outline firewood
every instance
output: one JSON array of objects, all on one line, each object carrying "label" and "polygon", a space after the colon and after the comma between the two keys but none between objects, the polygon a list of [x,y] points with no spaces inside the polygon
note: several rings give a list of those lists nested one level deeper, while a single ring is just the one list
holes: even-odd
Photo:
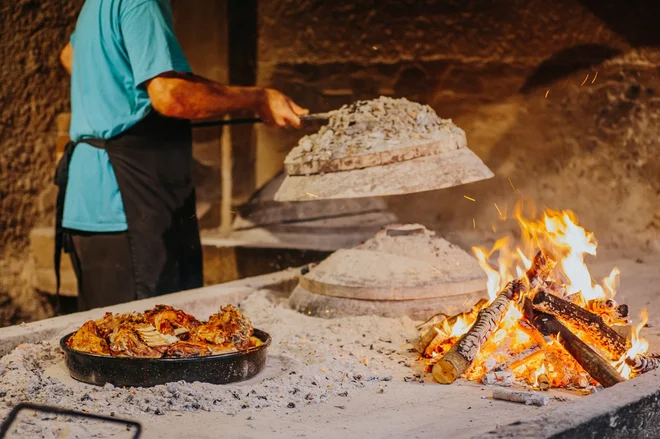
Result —
[{"label": "firewood", "polygon": [[546,290],[559,297],[565,298],[569,295],[567,293],[568,287],[567,285],[556,281],[548,281],[545,286]]},{"label": "firewood", "polygon": [[524,287],[523,283],[518,280],[510,282],[507,286],[488,307],[481,311],[472,327],[443,356],[433,367],[432,373],[437,382],[444,384],[451,384],[471,366],[481,347],[495,331],[501,322],[507,310],[511,300],[518,296]]},{"label": "firewood", "polygon": [[[447,337],[441,337],[439,332],[444,328],[451,328],[456,322],[459,317],[462,317],[469,320],[474,319],[478,313],[486,304],[488,300],[482,299],[467,313],[461,314],[455,316],[449,317],[441,321],[430,326],[428,330],[421,336],[415,347],[416,351],[429,358],[434,349],[443,342],[449,338]],[[431,347],[432,343],[436,346]]]},{"label": "firewood", "polygon": [[543,373],[538,376],[537,380],[537,384],[538,384],[540,390],[544,391],[549,389],[550,385],[549,378],[547,374]]},{"label": "firewood", "polygon": [[512,300],[516,300],[532,288],[542,284],[549,275],[556,263],[548,252],[540,251],[535,257],[531,267],[527,272],[525,281],[520,279],[509,282],[489,306],[480,311],[474,324],[442,357],[433,367],[432,374],[436,381],[442,384],[451,384],[471,366],[483,345],[497,329],[504,317]]},{"label": "firewood", "polygon": [[431,358],[438,347],[445,342],[449,340],[449,337],[444,332],[438,331],[433,339],[427,346],[423,352],[423,355],[428,358]]},{"label": "firewood", "polygon": [[522,351],[512,357],[506,361],[496,366],[493,370],[500,371],[509,369],[513,370],[528,361],[532,358],[537,356],[543,353],[540,346],[537,344],[535,344]]},{"label": "firewood", "polygon": [[537,392],[530,392],[518,391],[502,388],[495,388],[493,391],[493,398],[495,399],[525,404],[527,405],[546,406],[549,401],[549,396],[541,394]]},{"label": "firewood", "polygon": [[629,323],[628,319],[629,309],[627,305],[623,304],[619,305],[612,299],[594,299],[587,302],[586,309],[602,317],[605,323],[609,325],[616,324],[625,324]]},{"label": "firewood", "polygon": [[621,376],[606,360],[599,356],[596,352],[564,326],[555,316],[535,311],[532,324],[542,333],[548,335],[555,335],[561,344],[592,378],[599,382],[604,387],[610,387],[625,380]]},{"label": "firewood", "polygon": [[628,351],[627,341],[605,323],[601,317],[587,310],[546,292],[541,288],[532,299],[532,303],[535,309],[551,315],[555,316],[570,327],[576,330],[582,331],[590,335],[593,339],[597,347],[607,353],[612,362],[618,360]]},{"label": "firewood", "polygon": [[660,368],[660,357],[656,355],[637,355],[634,359],[626,358],[626,362],[636,374],[641,374],[655,370]]},{"label": "firewood", "polygon": [[420,337],[420,339],[415,346],[415,350],[421,354],[425,355],[428,346],[433,342],[436,337],[440,335],[440,331],[442,328],[444,323],[444,319],[442,322],[434,324]]}]

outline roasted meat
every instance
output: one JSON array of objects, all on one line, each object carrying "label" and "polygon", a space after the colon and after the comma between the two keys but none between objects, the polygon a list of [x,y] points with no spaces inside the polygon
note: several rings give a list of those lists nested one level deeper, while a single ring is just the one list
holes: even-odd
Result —
[{"label": "roasted meat", "polygon": [[101,355],[110,355],[110,350],[108,344],[105,339],[99,335],[99,329],[94,321],[88,321],[67,340],[67,346],[78,351]]},{"label": "roasted meat", "polygon": [[105,338],[122,324],[139,324],[146,323],[144,315],[139,313],[119,314],[105,313],[103,318],[95,322],[99,329],[99,335],[104,338]]},{"label": "roasted meat", "polygon": [[196,318],[180,310],[167,305],[158,305],[153,309],[145,312],[145,319],[151,324],[160,332],[164,334],[181,336],[186,339],[185,334],[190,333],[193,329],[201,324]]},{"label": "roasted meat", "polygon": [[234,306],[230,305],[221,308],[220,312],[212,315],[207,323],[202,324],[194,329],[192,337],[193,341],[200,341],[218,345],[227,345],[231,344],[240,350],[246,349],[251,346],[251,337],[253,333],[253,327],[250,321]]},{"label": "roasted meat", "polygon": [[179,358],[184,358],[204,356],[211,354],[211,349],[208,344],[183,341],[178,341],[168,346],[164,356],[168,357]]},{"label": "roasted meat", "polygon": [[121,325],[117,328],[108,336],[110,352],[114,356],[153,358],[161,358],[166,348],[167,347],[150,347],[141,336],[134,323],[126,323]]},{"label": "roasted meat", "polygon": [[181,310],[165,305],[159,305],[144,313],[118,314],[106,313],[102,319],[87,322],[67,342],[71,348],[79,351],[114,356],[145,358],[183,358],[212,355],[247,349],[260,344],[259,340],[253,337],[253,325],[235,306],[222,307],[218,313],[211,316],[208,322],[203,323]]}]

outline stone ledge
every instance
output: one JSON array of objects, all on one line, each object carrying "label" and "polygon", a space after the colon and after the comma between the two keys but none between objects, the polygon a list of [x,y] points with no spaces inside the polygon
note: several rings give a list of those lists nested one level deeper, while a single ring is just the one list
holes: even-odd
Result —
[{"label": "stone ledge", "polygon": [[[660,372],[655,371],[617,385],[593,395],[587,396],[569,404],[557,404],[556,408],[542,415],[514,422],[482,435],[476,436],[472,439],[501,439],[505,438],[528,439],[553,439],[590,438],[595,439],[618,438],[624,439],[660,437],[660,376]],[[513,404],[511,409],[515,411]]]}]

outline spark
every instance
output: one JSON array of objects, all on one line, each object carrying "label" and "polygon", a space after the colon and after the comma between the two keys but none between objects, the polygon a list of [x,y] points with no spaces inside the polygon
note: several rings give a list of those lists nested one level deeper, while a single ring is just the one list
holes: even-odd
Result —
[{"label": "spark", "polygon": [[566,87],[569,81],[569,79],[566,79],[565,84],[564,82],[563,87]]},{"label": "spark", "polygon": [[512,178],[508,178],[508,180],[512,188],[521,195],[521,197],[523,196],[520,190],[517,189],[514,185],[511,179]]},{"label": "spark", "polygon": [[417,273],[416,271],[405,265],[403,266],[410,271],[415,274]]},{"label": "spark", "polygon": [[439,270],[431,264],[429,263],[430,268],[434,271],[441,274],[441,271]]},{"label": "spark", "polygon": [[471,201],[475,202],[476,201],[475,199],[470,197],[466,195],[464,195],[464,198]]},{"label": "spark", "polygon": [[307,195],[314,198],[319,198],[319,196],[308,192],[306,192],[306,196]]},{"label": "spark", "polygon": [[473,225],[473,229],[477,230],[476,229],[476,222],[474,218],[472,219]]},{"label": "spark", "polygon": [[596,79],[598,75],[598,71],[596,71],[595,75],[592,81],[591,82],[592,84],[595,83]]},{"label": "spark", "polygon": [[545,98],[547,98],[549,94],[549,91],[551,90],[548,89],[545,94]]},{"label": "spark", "polygon": [[582,86],[587,82],[589,75],[590,74],[587,74],[584,80],[581,85]]},{"label": "spark", "polygon": [[494,205],[500,216],[504,216],[501,211],[499,207],[498,207],[496,203],[494,203]]}]

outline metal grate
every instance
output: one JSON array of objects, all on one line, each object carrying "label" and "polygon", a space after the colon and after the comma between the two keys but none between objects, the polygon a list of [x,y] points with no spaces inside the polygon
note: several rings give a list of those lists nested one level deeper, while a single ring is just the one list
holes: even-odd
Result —
[{"label": "metal grate", "polygon": [[142,430],[141,424],[135,421],[122,419],[76,411],[63,408],[42,405],[29,403],[22,403],[17,405],[12,409],[7,417],[0,426],[0,439],[4,439],[10,427],[22,410],[30,410],[38,412],[88,419],[124,425],[134,428],[134,432],[133,439],[137,439],[141,436]]}]

